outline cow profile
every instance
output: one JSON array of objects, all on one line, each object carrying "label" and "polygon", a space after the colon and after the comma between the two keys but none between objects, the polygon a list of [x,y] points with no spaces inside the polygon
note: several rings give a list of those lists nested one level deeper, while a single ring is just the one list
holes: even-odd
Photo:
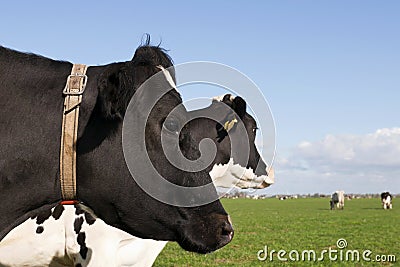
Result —
[{"label": "cow profile", "polygon": [[392,198],[393,198],[391,194],[388,192],[384,192],[382,193],[381,194],[381,201],[383,209],[392,209]]},{"label": "cow profile", "polygon": [[[168,181],[179,186],[194,187],[213,183],[209,174],[206,170],[192,172],[179,169],[168,161],[163,152],[161,133],[166,117],[176,107],[182,104],[181,96],[174,87],[161,97],[146,118],[142,112],[141,102],[128,111],[128,104],[133,96],[138,99],[150,99],[158,90],[140,90],[142,84],[150,77],[160,72],[160,66],[168,71],[173,78],[172,61],[164,50],[147,42],[136,50],[132,60],[100,66],[89,66],[87,70],[87,84],[80,107],[76,162],[76,174],[77,200],[84,204],[106,223],[137,237],[161,240],[175,241],[186,250],[201,253],[209,253],[224,246],[232,240],[233,230],[229,217],[219,200],[215,188],[203,193],[218,200],[195,208],[170,205],[157,200],[145,192],[132,177],[125,160],[122,144],[122,121],[127,115],[135,117],[134,125],[146,125],[145,140],[132,140],[132,149],[138,153],[145,151],[158,173]],[[62,115],[64,101],[62,92],[72,67],[71,63],[20,52],[0,47],[0,126],[0,190],[2,197],[0,208],[0,241],[16,226],[30,218],[38,221],[38,232],[43,231],[39,226],[53,215],[52,210],[62,201],[59,174],[59,161]],[[179,146],[175,148],[189,160],[200,157],[200,151],[189,130],[184,127],[180,133]],[[180,124],[189,114],[182,105],[173,123]],[[80,233],[78,243],[85,252],[85,233]],[[170,88],[169,82],[164,79],[163,84],[156,85]],[[142,162],[135,162],[136,168],[140,170]],[[175,138],[171,132],[166,141]],[[190,199],[198,196],[181,196]],[[152,176],[140,178],[156,179]],[[167,196],[171,192],[161,191]]]},{"label": "cow profile", "polygon": [[344,191],[337,191],[332,194],[330,202],[330,208],[331,210],[336,208],[339,209],[344,209]]}]

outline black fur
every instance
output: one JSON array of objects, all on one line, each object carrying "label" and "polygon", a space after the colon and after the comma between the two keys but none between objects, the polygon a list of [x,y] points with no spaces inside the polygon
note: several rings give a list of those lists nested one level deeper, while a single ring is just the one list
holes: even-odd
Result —
[{"label": "black fur", "polygon": [[82,226],[82,225],[84,221],[83,217],[77,217],[76,219],[75,217],[74,226],[74,230],[77,235],[81,230]]},{"label": "black fur", "polygon": [[44,212],[39,213],[36,219],[36,223],[38,224],[42,224],[48,219],[49,219],[52,214],[52,213],[51,209],[47,209],[47,210],[42,211]]},{"label": "black fur", "polygon": [[58,220],[61,216],[64,210],[65,210],[63,205],[59,204],[60,205],[57,205],[53,211],[52,216],[55,220]]},{"label": "black fur", "polygon": [[79,204],[74,204],[75,210],[75,214],[78,215],[84,214],[84,210],[82,208]]},{"label": "black fur", "polygon": [[44,229],[44,227],[42,226],[38,226],[36,230],[36,233],[39,234],[43,233]]},{"label": "black fur", "polygon": [[97,220],[96,219],[93,215],[88,212],[86,212],[84,213],[85,219],[85,221],[90,225],[95,224],[93,223]]},{"label": "black fur", "polygon": [[87,257],[88,251],[88,249],[85,242],[86,238],[86,236],[85,232],[80,232],[77,237],[77,242],[80,246],[80,252],[79,252],[83,260],[84,258],[84,261]]}]

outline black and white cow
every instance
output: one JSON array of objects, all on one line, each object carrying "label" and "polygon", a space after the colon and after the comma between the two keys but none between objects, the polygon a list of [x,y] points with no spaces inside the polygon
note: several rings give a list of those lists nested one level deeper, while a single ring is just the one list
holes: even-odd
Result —
[{"label": "black and white cow", "polygon": [[[233,229],[227,214],[218,200],[195,208],[174,206],[160,202],[145,193],[132,178],[124,159],[121,139],[122,133],[122,121],[132,96],[145,99],[152,98],[155,91],[138,89],[141,84],[160,70],[159,66],[167,68],[172,66],[172,61],[162,49],[148,44],[137,48],[132,61],[89,67],[87,71],[88,80],[80,110],[77,149],[77,199],[88,207],[107,224],[137,237],[173,241],[177,241],[182,248],[200,253],[211,252],[229,243],[233,236]],[[11,230],[29,218],[35,218],[38,232],[43,230],[40,226],[49,218],[57,219],[60,210],[55,210],[61,199],[59,175],[59,155],[63,102],[62,91],[72,67],[72,63],[53,60],[35,55],[23,53],[0,47],[0,179],[0,189],[2,200],[0,207],[0,239],[4,238]],[[173,88],[157,102],[147,119],[143,117],[140,105],[133,107],[132,112],[138,120],[133,123],[146,123],[145,149],[157,171],[167,180],[178,185],[198,186],[211,183],[211,178],[206,170],[194,172],[184,171],[171,164],[165,156],[161,142],[161,132],[165,119],[172,109],[182,103],[179,93]],[[188,128],[184,127],[180,132],[179,144],[180,152],[190,160],[200,157],[200,152]],[[77,230],[78,234],[77,242],[84,257],[91,258],[91,250],[87,249],[85,233]],[[178,123],[189,115],[182,106],[174,120]],[[142,140],[132,140],[138,149],[143,149]],[[213,197],[218,194],[215,189],[203,192]],[[137,162],[139,169],[141,162]]]},{"label": "black and white cow", "polygon": [[[73,206],[58,207],[52,211],[53,216],[44,222],[39,221],[43,232],[32,234],[38,226],[38,218],[30,219],[16,228],[5,237],[3,246],[0,245],[0,259],[12,266],[37,266],[37,264],[47,266],[54,260],[67,262],[71,261],[82,266],[116,266],[151,266],[167,242],[137,238],[118,229],[107,225],[100,219],[92,220],[96,217],[88,208],[81,205]],[[217,156],[208,169],[213,180],[215,186],[247,188],[251,187],[260,188],[268,186],[274,182],[273,170],[271,167],[268,174],[265,165],[256,148],[252,150],[247,165],[242,167],[238,164],[232,164],[233,160],[230,156],[230,141],[229,136],[220,141],[219,123],[203,116],[207,116],[207,112],[218,113],[221,119],[216,118],[223,124],[227,116],[232,114],[218,112],[221,105],[227,105],[243,121],[248,133],[249,143],[254,144],[257,126],[255,120],[246,111],[246,102],[241,98],[227,95],[217,100],[213,100],[212,105],[203,110],[190,111],[195,119],[189,122],[188,128],[199,135],[193,137],[198,141],[209,138],[217,144],[222,144],[217,147]],[[80,253],[80,246],[76,238],[80,232],[84,232],[86,236],[85,247],[91,250],[91,259],[83,259]],[[257,164],[265,168],[259,175],[254,174],[253,169],[257,169]],[[15,248],[19,248],[18,259],[14,258]],[[60,208],[64,211],[58,220],[57,212]],[[235,134],[235,126],[230,131],[230,135]],[[62,242],[65,238],[67,246]],[[35,265],[31,265],[34,258]],[[41,244],[48,244],[48,246],[40,245]]]},{"label": "black and white cow", "polygon": [[385,192],[381,193],[381,201],[382,203],[383,209],[392,209],[392,195],[388,192]]},{"label": "black and white cow", "polygon": [[337,191],[332,194],[330,202],[330,208],[331,210],[335,208],[335,207],[339,209],[343,209],[344,207],[344,191]]}]

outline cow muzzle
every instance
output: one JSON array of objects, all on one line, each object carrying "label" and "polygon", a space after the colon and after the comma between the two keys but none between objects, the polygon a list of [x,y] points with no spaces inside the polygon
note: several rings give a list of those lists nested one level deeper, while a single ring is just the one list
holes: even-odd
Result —
[{"label": "cow muzzle", "polygon": [[193,223],[189,223],[184,226],[183,235],[178,242],[181,247],[186,250],[203,254],[210,253],[216,250],[221,248],[231,242],[233,238],[234,234],[234,230],[230,219],[228,215],[216,214],[209,214],[211,215],[205,216]]}]

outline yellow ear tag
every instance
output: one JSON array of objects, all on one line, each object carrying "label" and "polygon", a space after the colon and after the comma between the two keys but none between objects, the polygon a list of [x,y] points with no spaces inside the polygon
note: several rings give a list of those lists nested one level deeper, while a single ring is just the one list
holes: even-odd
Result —
[{"label": "yellow ear tag", "polygon": [[235,118],[230,121],[226,121],[224,125],[224,129],[228,132],[232,129],[235,124],[236,123],[238,122],[236,118]]}]

